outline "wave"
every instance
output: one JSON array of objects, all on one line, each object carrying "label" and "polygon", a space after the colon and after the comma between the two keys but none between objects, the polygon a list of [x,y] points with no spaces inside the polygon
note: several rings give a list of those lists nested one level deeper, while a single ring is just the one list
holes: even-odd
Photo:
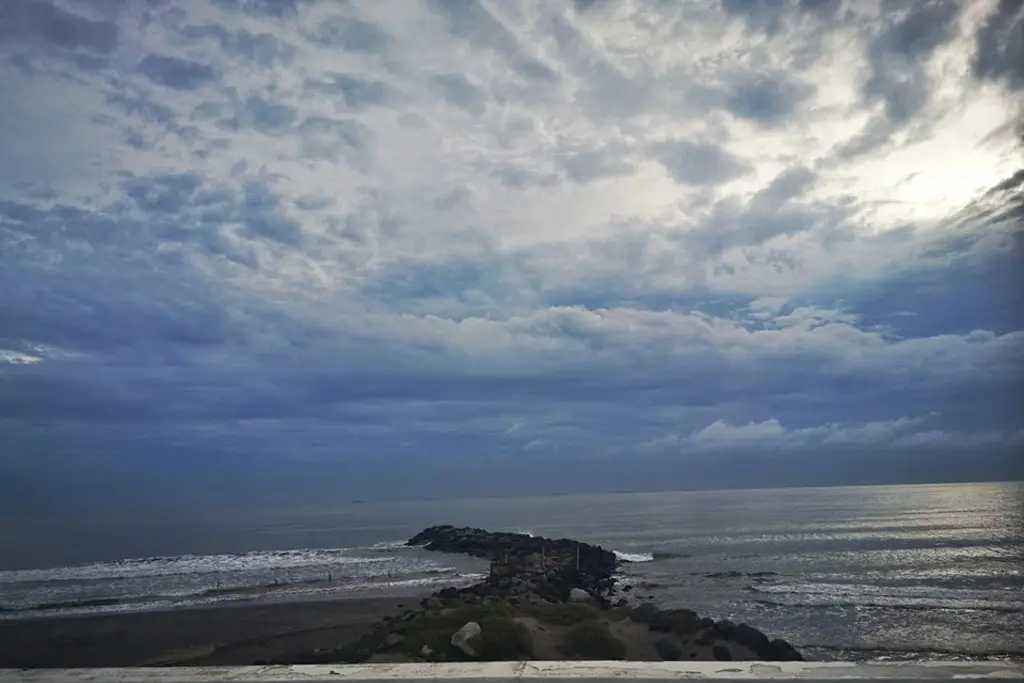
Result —
[{"label": "wave", "polygon": [[923,601],[915,604],[886,602],[880,601],[876,602],[851,600],[847,601],[839,600],[832,601],[826,600],[817,601],[809,600],[780,601],[764,599],[753,599],[752,603],[774,607],[797,608],[852,607],[870,609],[894,609],[911,611],[915,610],[934,611],[938,610],[953,611],[984,611],[1004,613],[1024,613],[1024,607],[1003,604],[969,603],[954,605],[946,603]]},{"label": "wave", "polygon": [[690,555],[684,553],[666,552],[641,552],[639,553],[614,550],[613,552],[619,560],[634,563],[639,563],[690,557]]},{"label": "wave", "polygon": [[966,649],[944,648],[927,645],[900,647],[888,646],[884,647],[867,645],[842,645],[811,643],[793,644],[796,648],[803,651],[810,650],[827,651],[860,655],[862,657],[848,657],[852,658],[860,658],[867,655],[869,659],[885,660],[898,659],[916,660],[923,659],[922,655],[935,655],[943,658],[954,657],[962,657],[975,659],[1006,658],[1018,658],[1024,656],[1024,650],[1020,650],[1001,648],[972,648]]},{"label": "wave", "polygon": [[1011,598],[1004,590],[955,589],[930,586],[891,586],[863,584],[808,583],[802,584],[770,584],[758,583],[747,586],[749,591],[773,596],[753,600],[753,602],[770,606],[791,607],[845,607],[914,610],[962,610],[1013,613],[1024,612],[1024,600]]},{"label": "wave", "polygon": [[0,607],[5,618],[28,611],[49,614],[68,611],[120,609],[147,601],[158,607],[184,600],[218,601],[239,598],[249,599],[268,593],[279,595],[282,591],[326,585],[332,587],[371,585],[391,571],[396,578],[426,577],[429,581],[447,581],[461,564],[397,550],[398,541],[377,543],[374,548],[351,548],[256,551],[234,555],[191,555],[139,558],[66,567],[0,571]]},{"label": "wave", "polygon": [[137,612],[160,609],[231,604],[242,602],[283,601],[364,593],[400,593],[404,590],[441,585],[468,585],[479,581],[487,576],[482,573],[459,573],[453,568],[443,568],[447,571],[429,571],[407,578],[397,578],[389,583],[376,579],[369,580],[361,579],[331,583],[308,581],[259,586],[243,586],[204,590],[196,592],[159,595],[147,595],[44,602],[15,607],[0,606],[0,620],[31,618],[39,616],[99,614],[119,612]]},{"label": "wave", "polygon": [[96,598],[89,599],[62,601],[46,602],[24,607],[16,608],[5,608],[4,612],[47,611],[66,610],[70,609],[88,607],[102,607],[120,604],[125,600],[118,598]]},{"label": "wave", "polygon": [[617,559],[625,562],[636,563],[649,562],[654,561],[655,557],[652,553],[630,553],[617,551],[613,551]]},{"label": "wave", "polygon": [[297,569],[322,565],[372,564],[388,561],[387,556],[362,557],[352,554],[360,549],[344,548],[255,551],[240,554],[196,555],[138,558],[63,567],[0,571],[0,584],[29,583],[115,579],[225,573],[237,571],[252,571],[262,569]]},{"label": "wave", "polygon": [[388,551],[404,549],[408,547],[405,540],[397,540],[393,541],[384,541],[378,542],[366,547],[365,550],[376,551]]}]

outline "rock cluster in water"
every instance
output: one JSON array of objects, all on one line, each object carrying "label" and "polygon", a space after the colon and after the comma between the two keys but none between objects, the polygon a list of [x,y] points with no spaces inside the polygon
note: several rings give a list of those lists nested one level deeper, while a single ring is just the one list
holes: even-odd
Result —
[{"label": "rock cluster in water", "polygon": [[490,532],[476,528],[459,528],[448,525],[426,528],[405,543],[409,546],[419,546],[431,551],[465,554],[491,560],[491,574],[482,586],[464,589],[498,596],[515,595],[529,592],[550,602],[567,602],[573,589],[586,591],[599,604],[607,606],[616,582],[614,575],[620,563],[615,553],[597,546],[568,539],[550,539],[518,533]]}]

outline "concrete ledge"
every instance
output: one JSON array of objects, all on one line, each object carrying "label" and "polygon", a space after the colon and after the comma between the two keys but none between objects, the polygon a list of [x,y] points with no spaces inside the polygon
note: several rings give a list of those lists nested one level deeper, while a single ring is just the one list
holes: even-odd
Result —
[{"label": "concrete ledge", "polygon": [[216,667],[0,670],[0,683],[96,683],[102,681],[121,683],[259,683],[331,681],[349,683],[380,681],[456,680],[465,683],[498,681],[570,679],[580,681],[608,682],[635,679],[649,682],[688,679],[706,679],[718,682],[769,679],[777,681],[846,681],[869,680],[905,681],[969,679],[984,680],[1024,680],[1024,664],[1003,662],[938,662],[867,664],[839,662],[819,663],[797,662],[778,663],[756,662],[604,662],[571,661],[554,662],[533,661],[454,664],[422,664],[320,665]]}]

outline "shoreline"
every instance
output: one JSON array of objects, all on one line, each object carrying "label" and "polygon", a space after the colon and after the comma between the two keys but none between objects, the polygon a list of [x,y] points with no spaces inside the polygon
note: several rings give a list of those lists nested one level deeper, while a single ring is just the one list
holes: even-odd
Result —
[{"label": "shoreline", "polygon": [[335,602],[366,599],[417,598],[443,587],[468,585],[480,578],[480,574],[457,575],[447,582],[428,582],[420,580],[396,580],[389,584],[383,582],[350,584],[318,580],[216,589],[170,601],[145,602],[137,600],[90,606],[86,600],[79,607],[64,605],[47,609],[33,608],[0,610],[0,623],[56,619],[69,619],[206,609],[251,607],[263,605],[312,602]]},{"label": "shoreline", "polygon": [[[626,585],[618,586],[620,568],[630,563],[610,550],[583,542],[444,525],[427,528],[406,542],[406,546],[488,560],[490,569],[482,582],[477,575],[462,575],[438,591],[436,582],[383,583],[353,591],[327,581],[220,590],[216,595],[230,599],[133,611],[35,616],[0,620],[0,668],[62,668],[279,664],[384,661],[463,661],[520,658],[543,660],[570,658],[656,661],[673,659],[798,661],[804,659],[786,640],[772,640],[752,626],[703,617],[688,609],[662,610]],[[462,631],[481,628],[485,624],[484,639],[475,645],[455,642]]]},{"label": "shoreline", "polygon": [[[627,586],[617,587],[620,567],[631,564],[608,549],[569,539],[555,539],[445,525],[426,529],[407,541],[408,546],[490,560],[490,572],[481,582],[479,574],[461,575],[438,591],[438,582],[384,583],[352,589],[327,581],[223,589],[214,595],[224,599],[140,609],[68,614],[37,615],[0,619],[0,668],[38,668],[245,665],[264,663],[305,663],[393,661],[393,644],[415,640],[415,631],[427,628],[437,649],[416,647],[405,655],[437,661],[464,656],[447,643],[454,631],[481,617],[493,629],[496,617],[517,630],[530,624],[534,659],[557,659],[559,638],[570,638],[570,623],[601,627],[622,651],[618,658],[649,661],[673,658],[794,660],[803,658],[784,641],[772,641],[752,627],[703,618],[689,610],[661,610]],[[599,652],[576,653],[589,660]]]},{"label": "shoreline", "polygon": [[28,617],[0,621],[0,668],[53,668],[206,665],[251,665],[255,660],[282,657],[317,647],[332,648],[356,638],[380,620],[414,606],[421,596],[429,595],[429,588],[406,595],[375,596],[357,595],[332,599],[245,601],[132,612]]}]

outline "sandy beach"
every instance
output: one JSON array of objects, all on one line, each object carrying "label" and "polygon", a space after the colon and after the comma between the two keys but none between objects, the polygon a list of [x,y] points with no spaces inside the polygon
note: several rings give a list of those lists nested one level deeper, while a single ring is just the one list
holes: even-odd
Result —
[{"label": "sandy beach", "polygon": [[9,620],[0,621],[0,668],[207,665],[244,665],[302,650],[337,647],[357,637],[383,616],[399,614],[407,607],[416,607],[419,597],[358,597],[330,600],[264,603],[247,602],[222,606],[185,608],[161,611]]}]

